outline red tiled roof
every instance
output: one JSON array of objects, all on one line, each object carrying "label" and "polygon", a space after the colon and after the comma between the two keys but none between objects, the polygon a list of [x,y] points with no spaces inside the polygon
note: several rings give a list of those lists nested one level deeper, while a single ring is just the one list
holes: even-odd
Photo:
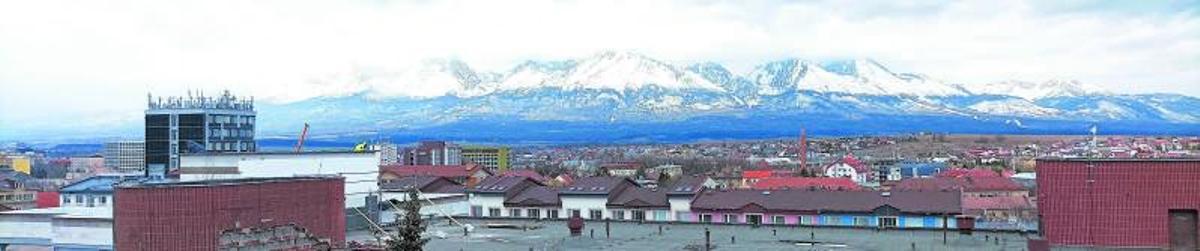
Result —
[{"label": "red tiled roof", "polygon": [[380,166],[380,173],[391,173],[397,176],[432,176],[452,178],[468,177],[481,167],[477,165],[387,165],[385,166]]},{"label": "red tiled roof", "polygon": [[754,189],[764,189],[768,190],[783,189],[804,189],[815,188],[829,190],[860,190],[859,186],[849,178],[824,178],[802,177],[772,177],[759,180],[750,187]]}]

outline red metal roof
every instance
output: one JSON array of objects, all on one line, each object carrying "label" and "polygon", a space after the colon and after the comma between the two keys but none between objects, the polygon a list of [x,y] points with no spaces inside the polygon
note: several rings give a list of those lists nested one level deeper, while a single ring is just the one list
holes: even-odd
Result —
[{"label": "red metal roof", "polygon": [[814,188],[828,190],[858,190],[861,188],[849,178],[828,178],[806,177],[771,177],[760,180],[750,186],[754,189],[765,189],[769,190],[782,189],[805,189]]},{"label": "red metal roof", "polygon": [[772,176],[772,170],[744,170],[742,173],[742,177],[745,178],[749,179],[753,179],[757,178],[758,179],[767,178]]}]

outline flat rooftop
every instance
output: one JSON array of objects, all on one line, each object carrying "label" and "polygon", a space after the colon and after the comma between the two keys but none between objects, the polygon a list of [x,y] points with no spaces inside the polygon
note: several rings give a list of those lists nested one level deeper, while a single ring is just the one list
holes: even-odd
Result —
[{"label": "flat rooftop", "polygon": [[[946,232],[947,240],[943,245],[943,232],[930,230],[889,230],[879,231],[867,229],[837,228],[819,228],[792,226],[768,226],[728,225],[648,223],[642,224],[623,222],[610,223],[611,238],[605,238],[604,222],[586,222],[582,237],[570,237],[565,221],[502,220],[471,219],[462,221],[475,227],[469,236],[464,237],[462,228],[449,225],[446,219],[432,220],[426,234],[432,240],[424,247],[428,250],[665,250],[703,250],[705,228],[711,230],[711,242],[715,250],[911,250],[914,244],[917,250],[1025,250],[1027,244],[1025,237],[1015,233],[976,232],[971,235],[962,235],[955,231]],[[540,229],[529,230],[513,229],[494,229],[483,227],[489,223],[541,225]],[[347,234],[347,241],[374,241],[367,231],[352,231]],[[662,235],[658,233],[659,225],[663,228]],[[596,237],[590,237],[592,230]],[[797,243],[802,241],[818,243]]]},{"label": "flat rooftop", "polygon": [[141,188],[164,187],[204,187],[215,186],[238,185],[284,182],[316,180],[339,180],[343,178],[333,175],[312,175],[310,176],[278,177],[261,177],[247,178],[225,179],[199,180],[193,181],[181,181],[165,179],[163,180],[152,180],[146,181],[121,183],[118,187],[127,188]]}]

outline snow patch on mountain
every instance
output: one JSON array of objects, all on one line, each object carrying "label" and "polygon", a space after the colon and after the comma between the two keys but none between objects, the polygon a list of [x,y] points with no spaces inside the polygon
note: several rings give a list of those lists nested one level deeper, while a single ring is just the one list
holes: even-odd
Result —
[{"label": "snow patch on mountain", "polygon": [[1007,99],[1003,100],[995,100],[983,101],[969,106],[968,108],[978,112],[995,115],[1019,116],[1038,117],[1046,117],[1060,115],[1061,111],[1049,108],[1044,108],[1026,100],[1016,99]]},{"label": "snow patch on mountain", "polygon": [[1019,97],[1028,100],[1033,100],[1051,97],[1067,97],[1082,96],[1096,94],[1108,94],[1103,89],[1097,86],[1089,84],[1085,84],[1074,80],[1051,80],[1039,83],[1023,81],[1008,81],[989,83],[970,86],[971,91],[977,94],[986,94],[1005,95]]}]

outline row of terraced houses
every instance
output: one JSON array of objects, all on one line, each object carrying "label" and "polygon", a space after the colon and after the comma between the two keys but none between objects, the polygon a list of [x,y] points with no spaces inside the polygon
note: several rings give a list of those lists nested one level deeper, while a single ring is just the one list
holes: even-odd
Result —
[{"label": "row of terraced houses", "polygon": [[[684,177],[672,184],[656,188],[642,187],[626,177],[583,177],[566,186],[552,187],[530,177],[516,176],[492,176],[484,179],[465,190],[469,217],[486,218],[565,219],[576,216],[588,220],[639,221],[663,221],[724,224],[761,224],[922,229],[956,228],[962,211],[961,191],[834,191],[810,189],[782,190],[731,190],[715,189],[711,180],[703,177]],[[425,184],[386,184],[382,187],[429,187]],[[392,182],[433,182],[428,179],[400,179]]]}]

